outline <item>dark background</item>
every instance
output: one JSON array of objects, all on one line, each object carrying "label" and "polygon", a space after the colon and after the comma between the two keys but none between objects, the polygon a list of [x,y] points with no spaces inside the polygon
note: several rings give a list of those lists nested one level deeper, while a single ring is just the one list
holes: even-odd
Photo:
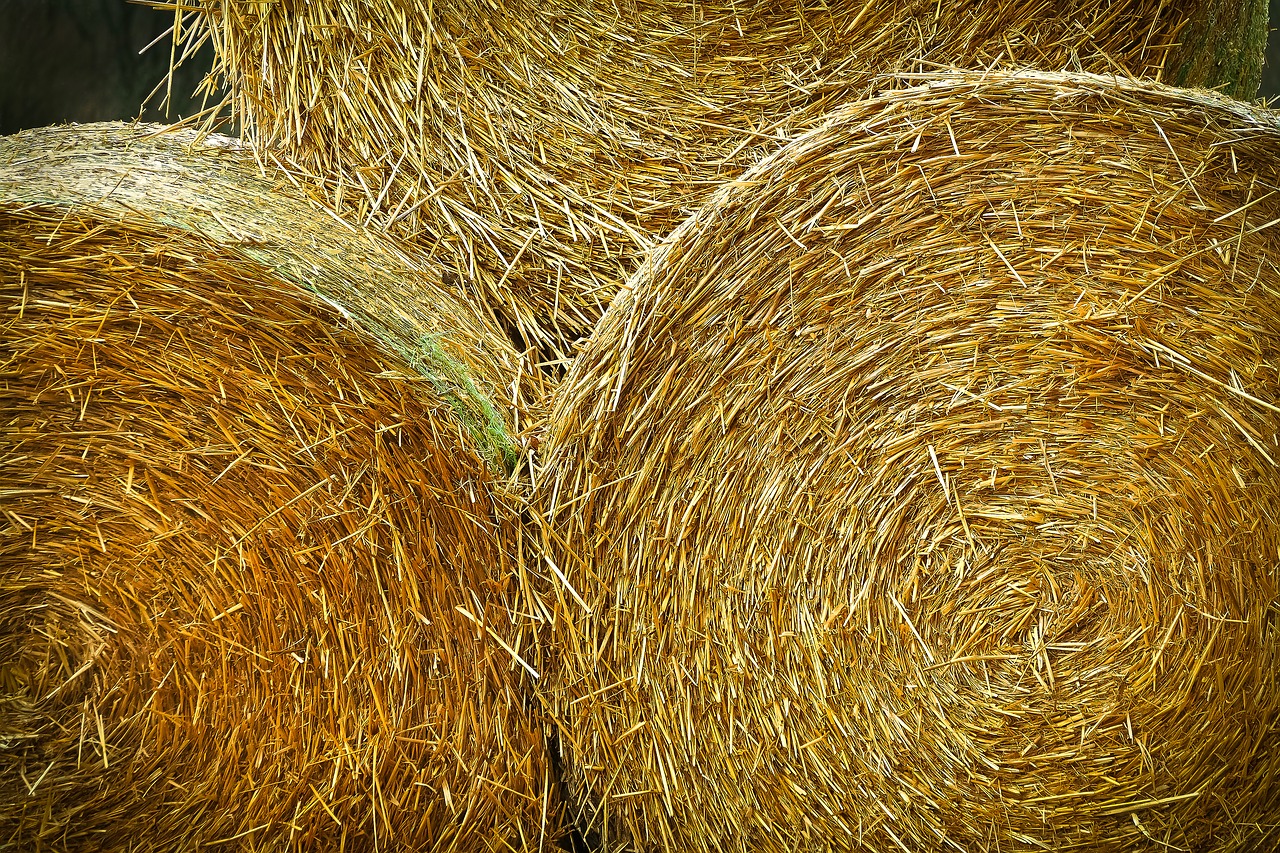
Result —
[{"label": "dark background", "polygon": [[1280,96],[1280,29],[1280,0],[1269,0],[1269,23],[1273,30],[1269,34],[1266,55],[1266,61],[1259,96],[1270,99]]},{"label": "dark background", "polygon": [[[84,122],[139,118],[141,104],[168,73],[171,43],[165,33],[174,22],[174,13],[118,0],[0,0],[0,135],[61,122]],[[163,89],[140,116],[147,121],[174,121],[201,111],[201,99],[191,97],[212,61],[212,49],[207,44],[197,56],[185,63],[173,79],[173,100],[166,114]],[[154,46],[138,54],[154,41]]]},{"label": "dark background", "polygon": [[[69,121],[85,122],[139,117],[142,103],[165,76],[169,65],[170,41],[163,33],[173,24],[173,13],[115,0],[0,0],[0,136],[22,129]],[[152,121],[174,121],[201,111],[201,99],[191,97],[212,58],[208,45],[174,76],[171,103],[165,108],[163,91],[151,99],[141,118]],[[1268,47],[1268,60],[1260,96],[1280,96],[1280,34],[1272,32]],[[1273,26],[1280,26],[1280,0],[1271,0],[1270,15]],[[140,56],[138,52],[154,41],[155,45]]]}]

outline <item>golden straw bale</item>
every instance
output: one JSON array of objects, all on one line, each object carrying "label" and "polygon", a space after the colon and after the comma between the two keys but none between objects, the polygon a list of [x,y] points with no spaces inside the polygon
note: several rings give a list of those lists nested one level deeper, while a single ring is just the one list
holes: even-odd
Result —
[{"label": "golden straw bale", "polygon": [[[1182,85],[1227,85],[1246,98],[1258,90],[1266,25],[1266,0],[1077,0],[846,2],[603,0],[481,2],[369,0],[336,4],[289,0],[268,3],[183,0],[159,5],[178,9],[179,38],[188,48],[209,37],[216,49],[215,79],[231,90],[232,112],[255,147],[287,157],[348,216],[391,229],[448,259],[483,293],[497,315],[526,339],[565,354],[586,333],[652,241],[663,237],[718,185],[852,97],[864,95],[886,72],[997,64],[1173,77]],[[1179,43],[1182,33],[1196,33],[1195,42]]]},{"label": "golden straw bale", "polygon": [[346,225],[265,177],[235,143],[110,126],[40,131],[0,140],[0,848],[19,850],[536,850],[556,830],[557,808],[543,730],[529,709],[528,678],[520,659],[529,621],[512,613],[519,517],[504,466],[512,426],[482,389],[509,388],[516,355],[433,276],[413,266],[381,239]]},{"label": "golden straw bale", "polygon": [[901,850],[1265,850],[1280,841],[1280,468],[1280,117],[1220,96],[1086,74],[959,72],[911,77],[918,85],[851,105],[717,193],[622,290],[556,395],[535,494],[548,549],[541,589],[555,655],[538,685],[558,726],[572,814],[609,849],[690,851]]}]

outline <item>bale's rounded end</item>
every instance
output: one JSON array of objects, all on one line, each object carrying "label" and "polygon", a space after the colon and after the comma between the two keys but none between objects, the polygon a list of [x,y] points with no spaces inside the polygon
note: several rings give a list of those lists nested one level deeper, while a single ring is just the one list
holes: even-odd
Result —
[{"label": "bale's rounded end", "polygon": [[1280,343],[1279,130],[1270,115],[1199,94],[1083,76],[987,73],[936,76],[926,85],[852,105],[747,174],[684,227],[605,319],[557,400],[541,499],[561,580],[548,577],[563,652],[542,686],[561,725],[573,810],[614,848],[710,850],[1017,848],[1122,850],[1157,843],[1201,851],[1265,847],[1280,800],[1280,595],[1274,570],[1280,562]]},{"label": "bale's rounded end", "polygon": [[4,411],[0,519],[0,836],[25,847],[161,849],[221,843],[253,849],[515,849],[547,831],[556,813],[543,737],[523,699],[525,676],[514,655],[525,629],[513,612],[508,542],[518,524],[491,469],[437,386],[324,303],[234,249],[195,233],[163,229],[144,217],[106,217],[75,209],[10,205],[0,216],[0,411]]}]

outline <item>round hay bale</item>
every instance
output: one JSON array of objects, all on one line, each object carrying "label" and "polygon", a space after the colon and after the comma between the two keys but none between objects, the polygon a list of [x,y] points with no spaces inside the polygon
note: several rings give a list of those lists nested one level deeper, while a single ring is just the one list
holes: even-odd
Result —
[{"label": "round hay bale", "polygon": [[108,126],[46,130],[0,141],[0,840],[20,850],[536,850],[558,827],[550,765],[521,660],[529,622],[514,608],[518,513],[503,464],[513,426],[487,392],[512,386],[515,354],[439,282],[375,236],[351,228],[267,179],[233,142]]},{"label": "round hay bale", "polygon": [[[192,44],[211,37],[216,49],[215,77],[232,92],[232,113],[256,148],[285,155],[347,215],[390,228],[454,262],[521,337],[564,354],[589,329],[650,244],[666,235],[726,177],[733,177],[841,103],[867,93],[886,72],[1000,64],[1158,76],[1175,67],[1183,85],[1226,85],[1251,98],[1261,77],[1262,43],[1244,35],[1265,33],[1266,0],[1224,3],[1201,0],[1083,0],[1074,4],[910,1],[905,3],[628,0],[411,3],[373,0],[338,5],[312,2],[236,3],[206,0],[186,31]],[[1179,44],[1182,33],[1195,33],[1195,43]]]},{"label": "round hay bale", "polygon": [[959,72],[914,78],[920,85],[851,105],[720,191],[621,292],[556,394],[535,503],[547,522],[544,594],[555,655],[538,686],[558,726],[572,814],[609,849],[704,851],[887,850],[1263,850],[1276,843],[1280,798],[1280,517],[1280,118],[1218,96],[1085,75]]}]

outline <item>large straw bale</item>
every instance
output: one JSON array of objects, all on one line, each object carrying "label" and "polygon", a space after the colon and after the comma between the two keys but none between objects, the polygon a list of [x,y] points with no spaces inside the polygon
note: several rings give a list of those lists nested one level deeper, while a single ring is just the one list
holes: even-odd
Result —
[{"label": "large straw bale", "polygon": [[517,657],[527,640],[527,620],[512,613],[519,521],[503,462],[512,425],[485,389],[510,390],[515,354],[440,283],[377,237],[350,227],[268,178],[231,142],[110,126],[45,130],[0,141],[0,850],[534,850],[554,831],[557,811],[543,732],[530,711],[528,681]]},{"label": "large straw bale", "polygon": [[920,85],[851,105],[717,193],[621,291],[556,396],[535,500],[547,522],[543,596],[556,655],[539,685],[559,725],[572,813],[611,850],[1266,850],[1280,840],[1280,468],[1280,117],[1215,95],[1085,75],[959,72],[911,78]]},{"label": "large straw bale", "polygon": [[562,352],[587,332],[649,244],[667,234],[725,178],[734,176],[842,102],[870,91],[878,74],[950,66],[1024,65],[1156,76],[1174,70],[1183,85],[1221,85],[1250,98],[1259,84],[1263,45],[1251,35],[1265,32],[1266,0],[1077,0],[842,2],[616,0],[434,0],[361,0],[347,3],[190,1],[170,5],[200,13],[183,19],[188,46],[210,36],[216,48],[215,77],[231,90],[234,115],[255,147],[289,157],[349,216],[390,228],[448,258],[483,293],[497,315],[527,339]]}]

